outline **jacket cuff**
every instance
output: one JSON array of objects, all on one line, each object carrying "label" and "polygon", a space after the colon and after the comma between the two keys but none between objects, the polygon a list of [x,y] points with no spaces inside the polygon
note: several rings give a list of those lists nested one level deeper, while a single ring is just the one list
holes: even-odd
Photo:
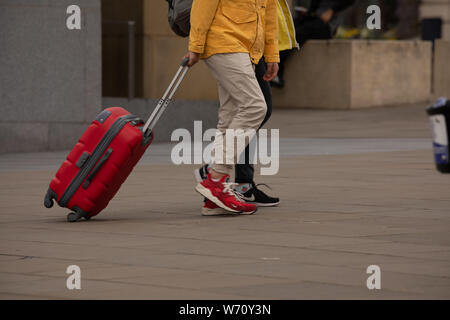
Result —
[{"label": "jacket cuff", "polygon": [[192,52],[202,54],[204,51],[204,45],[195,44],[193,43],[189,43],[189,51]]},{"label": "jacket cuff", "polygon": [[265,62],[268,63],[279,63],[280,61],[279,54],[274,54],[270,55],[268,54],[266,55],[265,53],[264,58]]},{"label": "jacket cuff", "polygon": [[279,53],[278,43],[274,44],[267,44],[266,42],[266,46],[264,52],[264,57],[266,62],[280,62]]},{"label": "jacket cuff", "polygon": [[190,32],[189,39],[189,51],[202,54],[204,52],[206,39],[206,32],[202,32],[193,28],[192,27]]}]

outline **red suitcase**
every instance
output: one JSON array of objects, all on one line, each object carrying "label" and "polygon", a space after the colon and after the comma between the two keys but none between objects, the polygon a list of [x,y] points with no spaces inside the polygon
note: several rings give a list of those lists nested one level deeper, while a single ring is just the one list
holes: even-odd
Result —
[{"label": "red suitcase", "polygon": [[67,217],[68,222],[75,222],[82,218],[89,219],[102,211],[112,199],[153,140],[153,129],[159,118],[166,108],[184,77],[188,69],[187,64],[188,60],[184,59],[172,82],[145,125],[143,121],[122,108],[118,107],[108,108],[102,111],[91,124],[71,151],[50,183],[44,202],[45,207],[52,208],[55,199],[61,207],[66,207],[73,211]]}]

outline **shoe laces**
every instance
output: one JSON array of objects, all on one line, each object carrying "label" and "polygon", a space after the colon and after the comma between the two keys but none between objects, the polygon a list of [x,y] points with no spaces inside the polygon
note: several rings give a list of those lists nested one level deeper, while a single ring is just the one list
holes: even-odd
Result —
[{"label": "shoe laces", "polygon": [[[264,186],[271,190],[273,189],[268,185],[264,183],[258,184],[253,183],[251,184],[252,186],[244,193],[248,192],[250,191],[254,194],[257,193],[261,194],[261,193],[265,195],[266,194],[257,188],[259,186]],[[232,191],[236,194],[235,195],[239,201],[246,202],[246,200],[244,195],[245,194],[238,191],[234,190]]]},{"label": "shoe laces", "polygon": [[242,201],[242,200],[239,196],[239,195],[234,189],[238,184],[239,183],[229,182],[223,182],[224,188],[223,192],[235,197],[238,201]]}]

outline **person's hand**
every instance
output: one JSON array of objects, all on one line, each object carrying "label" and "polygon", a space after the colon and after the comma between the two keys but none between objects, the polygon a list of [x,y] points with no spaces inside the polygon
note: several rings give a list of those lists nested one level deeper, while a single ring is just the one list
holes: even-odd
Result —
[{"label": "person's hand", "polygon": [[332,10],[331,8],[327,10],[320,15],[320,19],[325,23],[328,23],[333,18],[334,14],[333,8]]},{"label": "person's hand", "polygon": [[198,62],[200,58],[200,54],[198,53],[191,52],[189,51],[182,59],[189,58],[189,61],[187,65],[188,67],[192,67],[194,65]]},{"label": "person's hand", "polygon": [[278,63],[268,62],[267,65],[267,70],[263,78],[264,80],[268,82],[274,79],[277,75],[279,68]]}]

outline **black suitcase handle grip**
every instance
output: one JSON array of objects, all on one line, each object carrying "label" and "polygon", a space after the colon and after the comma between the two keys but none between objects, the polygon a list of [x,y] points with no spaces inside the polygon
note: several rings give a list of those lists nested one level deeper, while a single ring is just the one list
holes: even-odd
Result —
[{"label": "black suitcase handle grip", "polygon": [[187,65],[189,61],[189,58],[187,57],[185,58],[184,58],[181,64],[182,67],[188,66]]},{"label": "black suitcase handle grip", "polygon": [[113,151],[113,149],[109,148],[104,155],[96,165],[86,180],[83,185],[83,188],[86,189],[88,188],[91,182],[100,169],[103,165],[108,159]]}]

